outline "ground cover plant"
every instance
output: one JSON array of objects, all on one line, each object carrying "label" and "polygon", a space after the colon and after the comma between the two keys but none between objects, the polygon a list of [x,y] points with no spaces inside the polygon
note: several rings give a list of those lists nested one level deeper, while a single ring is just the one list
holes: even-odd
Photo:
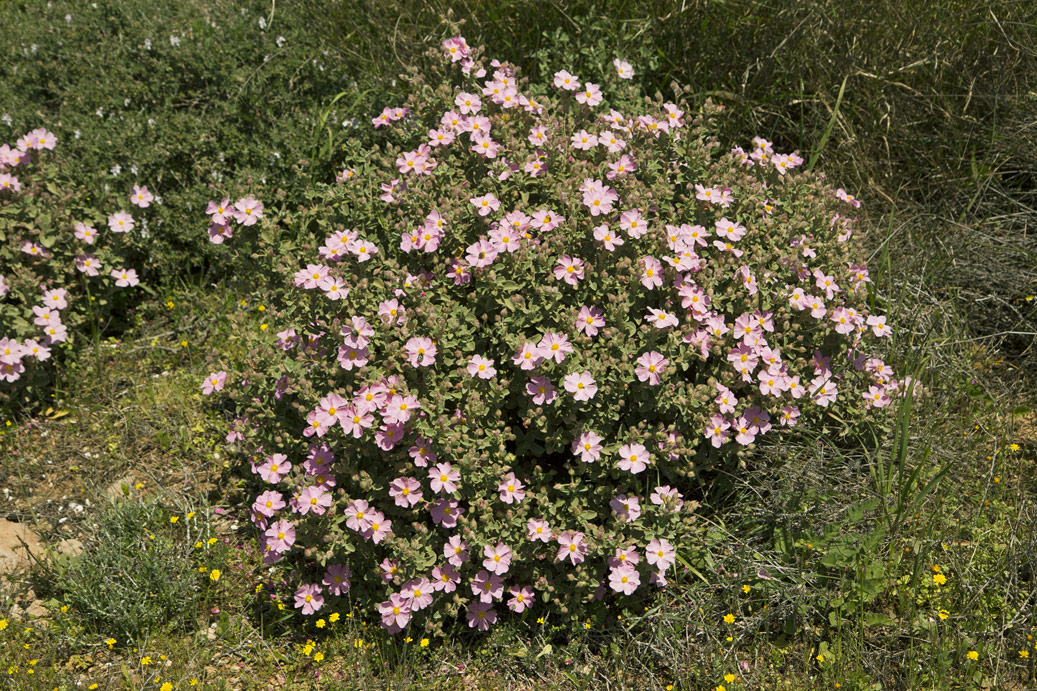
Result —
[{"label": "ground cover plant", "polygon": [[[4,60],[0,139],[11,143],[43,124],[60,142],[36,161],[59,164],[56,205],[96,215],[100,230],[136,184],[163,198],[146,210],[150,237],[111,235],[141,278],[131,311],[114,302],[96,334],[85,321],[48,386],[23,387],[0,421],[0,569],[7,568],[10,530],[30,538],[29,570],[0,577],[0,679],[13,689],[360,688],[943,689],[1030,688],[1034,679],[1035,432],[1027,359],[1033,355],[1032,146],[1033,8],[1014,0],[905,6],[899,3],[544,3],[295,3],[55,2],[2,4]],[[872,373],[833,356],[838,398],[824,409],[804,395],[799,425],[769,430],[745,447],[732,437],[715,450],[702,429],[688,429],[671,460],[656,427],[630,425],[636,414],[659,420],[679,389],[692,391],[681,425],[719,405],[715,389],[700,401],[694,379],[715,370],[744,407],[747,388],[719,348],[704,361],[679,350],[695,319],[680,303],[668,246],[652,233],[669,216],[687,215],[715,234],[721,217],[747,228],[735,249],[760,249],[763,218],[743,220],[744,187],[763,183],[776,207],[770,221],[841,213],[854,231],[830,256],[862,257],[871,280],[859,294],[838,283],[855,310],[887,316],[891,338],[862,333],[860,342],[904,379],[920,374],[926,388],[873,411],[845,383]],[[383,584],[375,556],[412,564],[428,558],[411,546],[449,532],[389,495],[393,479],[411,476],[434,499],[428,469],[445,461],[462,474],[454,498],[467,509],[451,532],[475,537],[462,576],[475,576],[500,536],[483,519],[506,522],[548,495],[575,495],[597,517],[561,516],[607,527],[602,541],[588,531],[583,564],[557,563],[557,541],[531,566],[522,529],[504,582],[529,581],[538,599],[522,614],[496,600],[497,621],[484,632],[468,625],[465,589],[435,597],[400,633],[386,633],[378,607],[405,583]],[[658,117],[667,101],[684,111],[685,126],[651,139],[636,129],[622,137],[639,171],[609,180],[606,149],[544,149],[542,176],[501,166],[526,150],[530,113],[505,109],[481,90],[496,70],[515,64],[518,92],[545,104],[541,118],[580,124],[601,108]],[[326,393],[346,394],[363,369],[373,382],[396,374],[424,409],[407,422],[452,441],[429,467],[418,468],[402,446],[386,452],[337,428],[298,438]],[[432,84],[461,84],[460,63],[443,72],[441,41],[459,32],[440,18],[452,12],[471,45],[487,45],[503,63],[467,83],[502,150],[484,178],[469,131],[428,152],[438,165],[428,176],[400,170],[395,161],[424,142],[455,95]],[[392,532],[376,545],[348,527],[328,529],[351,540],[351,593],[330,596],[320,561],[334,545],[296,546],[276,563],[257,546],[253,504],[268,488],[281,493],[301,543],[336,519],[343,499],[364,498],[392,522]],[[443,273],[512,209],[558,210],[565,223],[478,269],[459,287]],[[624,401],[595,463],[583,464],[560,438],[619,388],[595,376],[595,397],[576,402],[563,381],[575,365],[615,372]],[[673,529],[675,559],[660,589],[642,553],[633,595],[614,591],[602,543],[621,535],[632,545]],[[487,407],[527,496],[508,505],[500,499],[500,452],[454,464],[482,417],[430,428],[448,411]],[[726,209],[680,183],[692,169],[658,170],[637,159],[698,151],[690,134],[712,149],[694,154],[734,197]],[[628,196],[666,194],[677,185],[680,204],[637,204],[651,231],[608,252],[592,242],[594,225],[619,226]],[[337,484],[328,513],[298,515],[296,491],[318,481],[306,456],[313,444],[332,447]],[[567,334],[576,351],[528,372],[513,365],[516,335],[539,344],[542,323]],[[345,372],[337,362],[341,313],[364,316],[372,330],[368,364]],[[691,279],[720,290],[714,309],[746,300],[741,284],[716,269],[731,257],[710,244],[694,250],[705,265]],[[399,246],[442,199],[451,222],[434,253]],[[459,342],[425,368],[393,355],[414,335]],[[781,303],[769,345],[797,329],[807,342],[828,325]],[[587,221],[583,177],[617,191],[616,220]],[[617,328],[666,295],[679,325],[661,331]],[[558,443],[538,464],[562,482],[525,482],[518,442]],[[560,69],[599,86],[603,104],[589,107],[550,84]],[[302,464],[272,486],[240,459],[276,453]],[[576,333],[570,300],[605,312],[597,336]],[[666,524],[649,494],[664,483],[682,494],[683,508]],[[652,456],[640,474],[615,467],[626,435]],[[758,164],[767,144],[805,159],[785,176]],[[293,274],[320,263],[344,288],[302,288]],[[652,350],[668,360],[657,384],[638,378],[636,359]],[[302,583],[322,587],[320,611],[302,616],[294,595]],[[524,387],[533,375],[550,379],[556,399],[536,404]],[[667,281],[649,290],[641,281],[646,254],[660,261]],[[496,360],[491,380],[468,377],[472,354]],[[33,278],[5,298],[23,310],[39,294]],[[351,229],[379,250],[366,262],[349,252]],[[748,171],[727,164],[734,144],[759,157]],[[377,308],[395,298],[407,322],[384,324]],[[470,201],[489,191],[502,207],[482,218]],[[610,355],[606,337],[635,358],[594,363],[588,355]],[[499,327],[474,351],[459,341],[487,325]],[[440,77],[410,99],[414,70]],[[249,401],[287,376],[282,399]],[[569,478],[607,478],[609,489],[572,487]],[[781,291],[755,271],[759,301]],[[198,385],[223,370],[222,389],[209,396]],[[449,309],[464,316],[448,327],[428,315]],[[785,366],[804,366],[794,347],[781,344]],[[431,272],[423,291],[396,283]],[[529,574],[565,575],[542,590]],[[633,66],[633,80],[620,79],[616,55]],[[136,587],[142,594],[124,609],[112,604]],[[568,188],[559,178],[596,167]],[[822,350],[849,336],[830,334]]]},{"label": "ground cover plant", "polygon": [[38,128],[0,147],[0,333],[0,406],[14,406],[26,388],[35,388],[34,396],[45,393],[66,353],[97,345],[100,334],[115,320],[123,320],[140,291],[132,290],[141,284],[137,271],[125,258],[140,251],[149,237],[147,209],[160,201],[146,186],[134,185],[123,198],[96,199],[63,171],[68,159],[55,152],[59,139],[46,128]]},{"label": "ground cover plant", "polygon": [[[686,102],[641,101],[630,64],[618,57],[584,82],[564,69],[555,74],[551,90],[526,82],[512,65],[484,59],[458,35],[443,42],[440,71],[411,76],[412,97],[402,107],[386,107],[371,123],[388,131],[383,150],[362,161],[316,198],[309,224],[319,234],[301,237],[298,218],[283,221],[310,252],[284,277],[311,297],[275,296],[285,328],[234,370],[213,372],[201,384],[205,395],[217,393],[236,426],[227,439],[247,452],[258,481],[252,515],[270,564],[292,554],[295,607],[305,615],[319,615],[327,598],[347,596],[362,609],[378,607],[385,627],[396,633],[437,600],[431,621],[451,620],[463,606],[469,625],[484,631],[498,619],[497,601],[519,614],[547,607],[582,619],[589,601],[627,597],[663,586],[696,517],[684,494],[709,482],[715,466],[729,468],[757,438],[800,423],[838,437],[852,434],[869,411],[880,411],[915,388],[875,355],[891,329],[879,310],[854,233],[854,196],[798,172],[802,157],[776,152],[760,137],[748,149],[722,150],[710,131],[713,106],[692,115]],[[264,223],[265,206],[250,196],[211,202],[210,239],[220,244]],[[286,250],[269,231],[258,230],[246,251],[284,265]]]}]

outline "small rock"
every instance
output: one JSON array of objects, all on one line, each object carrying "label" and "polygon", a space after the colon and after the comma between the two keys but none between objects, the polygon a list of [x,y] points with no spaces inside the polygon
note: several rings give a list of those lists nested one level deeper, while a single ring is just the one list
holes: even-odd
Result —
[{"label": "small rock", "polygon": [[25,524],[11,522],[0,518],[0,573],[9,573],[29,566],[29,553],[35,556],[41,555],[44,547],[37,535]]},{"label": "small rock", "polygon": [[57,553],[71,557],[75,557],[81,555],[84,549],[84,545],[80,540],[73,538],[72,538],[61,541],[57,546]]},{"label": "small rock", "polygon": [[105,489],[104,494],[110,501],[115,502],[119,501],[134,493],[134,488],[136,481],[132,475],[128,475],[112,483]]}]

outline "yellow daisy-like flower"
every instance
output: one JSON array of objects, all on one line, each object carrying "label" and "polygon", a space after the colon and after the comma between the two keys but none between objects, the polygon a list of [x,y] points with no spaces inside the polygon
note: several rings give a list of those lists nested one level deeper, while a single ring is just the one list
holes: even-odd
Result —
[{"label": "yellow daisy-like flower", "polygon": [[724,676],[724,681],[729,684],[734,683],[735,679],[735,675],[731,673],[729,673]]},{"label": "yellow daisy-like flower", "polygon": [[173,689],[173,685],[169,682],[164,682],[160,688],[160,691],[172,691]]},{"label": "yellow daisy-like flower", "polygon": [[211,581],[216,582],[220,579],[221,573],[219,569],[213,569],[209,575]]},{"label": "yellow daisy-like flower", "polygon": [[748,594],[751,590],[751,586],[747,584],[742,586],[742,589],[744,593]]},{"label": "yellow daisy-like flower", "polygon": [[324,657],[323,653],[319,652],[315,654],[313,658],[315,662],[319,662],[323,660],[325,658]]},{"label": "yellow daisy-like flower", "polygon": [[322,617],[322,619],[318,619],[315,624],[317,628],[323,628],[327,625],[325,621]]},{"label": "yellow daisy-like flower", "polygon": [[1,631],[5,630],[8,626],[9,624],[7,619],[0,619],[0,631]]},{"label": "yellow daisy-like flower", "polygon": [[978,651],[974,650],[967,652],[967,658],[972,661],[977,661],[979,657]]},{"label": "yellow daisy-like flower", "polygon": [[945,609],[942,609],[938,611],[938,615],[941,620],[946,620],[949,616],[949,611]]},{"label": "yellow daisy-like flower", "polygon": [[428,638],[422,638],[419,643],[420,647],[425,648],[423,647],[428,647],[429,643],[430,642]]},{"label": "yellow daisy-like flower", "polygon": [[1029,657],[1029,651],[1027,650],[1020,650],[1019,653],[1019,657],[1025,659]]},{"label": "yellow daisy-like flower", "polygon": [[728,624],[731,624],[735,622],[735,616],[731,613],[727,613],[723,618],[724,622]]},{"label": "yellow daisy-like flower", "polygon": [[171,524],[172,523],[176,524],[179,520],[179,516],[171,516],[169,520]]},{"label": "yellow daisy-like flower", "polygon": [[938,573],[933,576],[933,583],[938,586],[942,586],[942,585],[946,584],[947,580],[945,576],[941,573]]},{"label": "yellow daisy-like flower", "polygon": [[329,621],[332,623],[339,621],[340,617],[339,613],[335,612],[336,613],[332,613],[329,617]]}]

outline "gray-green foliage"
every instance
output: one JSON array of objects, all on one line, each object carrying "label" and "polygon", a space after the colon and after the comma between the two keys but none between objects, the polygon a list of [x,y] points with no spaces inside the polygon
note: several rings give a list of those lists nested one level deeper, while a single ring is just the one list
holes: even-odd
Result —
[{"label": "gray-green foliage", "polygon": [[84,622],[99,634],[112,636],[121,641],[139,641],[156,627],[164,624],[183,625],[191,615],[198,591],[190,556],[191,546],[183,536],[171,533],[166,512],[157,503],[131,499],[111,505],[99,516],[97,526],[82,555],[58,564],[53,573],[54,585],[59,597],[81,615]]}]

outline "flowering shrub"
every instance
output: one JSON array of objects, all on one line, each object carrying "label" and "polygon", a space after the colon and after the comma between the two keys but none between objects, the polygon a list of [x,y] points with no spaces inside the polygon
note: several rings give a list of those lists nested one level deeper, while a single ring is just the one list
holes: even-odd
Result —
[{"label": "flowering shrub", "polygon": [[42,127],[18,139],[15,146],[0,145],[0,402],[11,396],[12,390],[47,379],[43,363],[55,361],[55,349],[74,347],[76,330],[88,328],[95,333],[124,301],[118,294],[140,284],[137,272],[120,258],[138,219],[127,210],[134,206],[145,210],[156,198],[146,187],[134,186],[128,197],[110,216],[96,210],[90,199],[60,175],[62,162],[48,159],[57,144],[57,137]]},{"label": "flowering shrub", "polygon": [[803,160],[757,137],[750,148],[722,151],[708,128],[719,109],[708,103],[694,116],[679,91],[672,102],[642,98],[631,81],[633,66],[619,59],[592,82],[561,69],[548,87],[526,83],[511,65],[487,61],[459,37],[443,43],[444,62],[428,75],[413,74],[413,95],[403,107],[384,109],[371,123],[386,136],[382,145],[314,194],[312,206],[288,218],[265,218],[256,199],[212,202],[210,239],[266,259],[283,273],[286,294],[267,316],[277,327],[242,359],[239,373],[213,372],[201,386],[235,418],[227,441],[248,452],[255,491],[250,511],[268,562],[290,565],[295,605],[305,616],[348,594],[394,633],[414,624],[433,626],[462,613],[469,626],[486,631],[504,612],[548,608],[579,617],[593,600],[628,604],[662,586],[689,548],[697,490],[713,466],[735,464],[757,441],[798,425],[844,433],[907,388],[867,347],[890,333],[884,317],[868,309],[868,274],[854,236],[854,198],[797,169]]}]

